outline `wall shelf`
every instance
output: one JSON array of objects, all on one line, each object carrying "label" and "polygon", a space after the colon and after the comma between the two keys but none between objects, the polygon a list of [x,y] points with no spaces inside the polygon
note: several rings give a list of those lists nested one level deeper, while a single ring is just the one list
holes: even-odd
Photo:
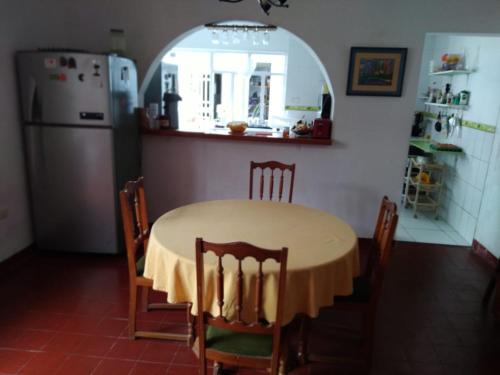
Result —
[{"label": "wall shelf", "polygon": [[468,105],[461,105],[443,104],[429,102],[425,102],[424,104],[433,107],[445,108],[449,109],[466,110],[468,109]]},{"label": "wall shelf", "polygon": [[462,75],[466,75],[476,72],[473,70],[447,70],[443,71],[438,71],[430,73],[429,72],[429,76],[445,76]]}]

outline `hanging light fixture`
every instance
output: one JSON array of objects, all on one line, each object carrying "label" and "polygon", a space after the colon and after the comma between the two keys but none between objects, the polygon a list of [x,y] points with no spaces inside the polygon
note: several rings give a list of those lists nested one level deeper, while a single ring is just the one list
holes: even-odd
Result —
[{"label": "hanging light fixture", "polygon": [[[273,7],[271,6],[283,8],[288,8],[289,6],[290,5],[286,4],[288,0],[257,0],[257,1],[264,12],[268,15],[270,10]],[[218,0],[222,2],[234,3],[238,3],[244,0]]]}]

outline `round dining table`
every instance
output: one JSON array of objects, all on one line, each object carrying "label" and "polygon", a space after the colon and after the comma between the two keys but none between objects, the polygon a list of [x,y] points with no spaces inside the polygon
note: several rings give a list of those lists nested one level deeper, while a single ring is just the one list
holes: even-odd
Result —
[{"label": "round dining table", "polygon": [[[352,293],[353,278],[359,275],[359,257],[357,236],[351,227],[342,220],[324,211],[296,204],[254,200],[217,200],[190,204],[170,211],[161,216],[152,227],[146,255],[144,276],[153,280],[153,289],[166,292],[169,303],[192,302],[192,315],[197,315],[198,310],[196,293],[197,288],[195,256],[195,241],[198,236],[207,241],[217,243],[246,242],[262,248],[277,249],[288,247],[288,255],[285,300],[282,324],[286,325],[299,313],[316,318],[321,307],[333,305],[335,295],[348,295]],[[278,266],[273,260],[264,264],[264,287],[263,316],[267,321],[274,321],[277,301],[277,278]],[[237,261],[232,256],[225,256],[224,261],[224,313],[226,317],[234,316],[237,304],[235,300],[236,293]],[[248,304],[249,314],[253,312],[254,287],[252,283],[258,270],[251,260],[245,260],[243,270],[245,276],[243,308]],[[218,317],[215,280],[205,280],[205,310]],[[212,264],[215,271],[217,258],[209,253],[205,255],[206,270]],[[215,272],[206,272],[205,277],[215,276]]]}]

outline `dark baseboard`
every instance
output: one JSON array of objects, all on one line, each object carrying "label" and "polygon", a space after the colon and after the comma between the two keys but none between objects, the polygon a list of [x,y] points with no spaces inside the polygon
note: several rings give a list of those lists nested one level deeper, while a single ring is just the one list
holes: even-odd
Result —
[{"label": "dark baseboard", "polygon": [[497,265],[498,259],[483,245],[478,241],[474,238],[472,245],[472,252],[483,260],[490,266],[494,269]]}]

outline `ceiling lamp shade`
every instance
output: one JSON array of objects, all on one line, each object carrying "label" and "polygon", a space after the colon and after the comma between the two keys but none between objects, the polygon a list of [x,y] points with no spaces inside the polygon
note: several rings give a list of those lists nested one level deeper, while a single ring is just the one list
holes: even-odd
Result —
[{"label": "ceiling lamp shade", "polygon": [[[269,16],[269,12],[272,7],[288,8],[287,0],[257,0],[257,1],[264,12]],[[234,3],[238,3],[244,0],[218,0],[222,2]]]}]

